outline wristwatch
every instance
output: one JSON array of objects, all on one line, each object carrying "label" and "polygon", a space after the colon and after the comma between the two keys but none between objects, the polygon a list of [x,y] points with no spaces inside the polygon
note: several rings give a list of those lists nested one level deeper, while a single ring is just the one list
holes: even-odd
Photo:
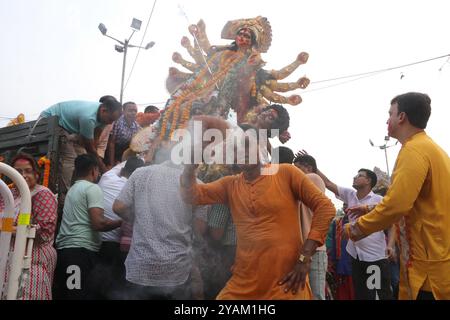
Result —
[{"label": "wristwatch", "polygon": [[300,254],[298,261],[302,263],[310,262],[311,261],[311,257],[310,256],[306,256],[302,254]]}]

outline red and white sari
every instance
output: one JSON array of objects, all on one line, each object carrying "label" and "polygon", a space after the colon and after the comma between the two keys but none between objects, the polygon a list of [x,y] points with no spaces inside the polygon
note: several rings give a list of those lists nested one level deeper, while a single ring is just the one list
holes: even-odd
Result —
[{"label": "red and white sari", "polygon": [[[40,185],[36,185],[31,192],[32,205],[31,220],[31,224],[36,225],[36,237],[34,243],[32,254],[32,260],[29,277],[22,285],[22,289],[19,293],[18,298],[24,300],[52,300],[52,286],[57,254],[53,246],[57,220],[57,201],[55,195],[47,188]],[[12,188],[11,191],[14,197],[15,202],[15,206],[18,210],[20,203],[20,194],[16,188]],[[0,209],[4,208],[4,202],[0,196]],[[13,240],[11,244],[11,249],[13,249]],[[9,276],[7,271],[6,278]]]}]

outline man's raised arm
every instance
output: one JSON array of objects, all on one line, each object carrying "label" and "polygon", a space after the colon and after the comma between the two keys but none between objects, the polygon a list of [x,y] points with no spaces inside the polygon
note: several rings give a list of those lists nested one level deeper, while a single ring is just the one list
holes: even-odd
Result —
[{"label": "man's raised arm", "polygon": [[185,164],[184,167],[183,173],[180,178],[180,184],[181,196],[183,200],[187,203],[194,204],[194,197],[193,193],[196,185],[197,185],[196,176],[196,168],[199,166],[195,164]]}]

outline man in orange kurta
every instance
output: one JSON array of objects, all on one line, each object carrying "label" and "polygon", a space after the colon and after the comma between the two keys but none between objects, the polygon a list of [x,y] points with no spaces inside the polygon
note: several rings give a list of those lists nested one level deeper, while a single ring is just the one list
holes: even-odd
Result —
[{"label": "man in orange kurta", "polygon": [[[196,165],[186,165],[181,180],[181,190],[184,200],[196,204],[222,203],[227,205],[231,210],[237,233],[237,249],[235,263],[232,270],[233,274],[223,290],[218,295],[217,299],[313,299],[307,277],[310,267],[310,260],[317,247],[323,244],[331,221],[335,214],[335,208],[331,202],[305,175],[302,171],[291,165],[285,164],[279,165],[277,173],[270,175],[265,174],[271,165],[263,169],[259,160],[257,164],[239,165],[243,172],[239,175],[225,177],[212,183],[200,185],[196,183],[195,174]],[[307,240],[303,243],[300,233],[298,214],[298,203],[299,199],[314,211],[311,229]]]}]

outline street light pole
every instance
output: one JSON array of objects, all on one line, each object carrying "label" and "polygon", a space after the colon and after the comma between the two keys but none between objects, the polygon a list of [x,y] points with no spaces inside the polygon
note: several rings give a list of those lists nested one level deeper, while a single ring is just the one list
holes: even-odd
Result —
[{"label": "street light pole", "polygon": [[120,100],[121,105],[123,102],[124,85],[126,66],[126,60],[127,56],[128,48],[138,48],[147,50],[153,47],[155,43],[152,41],[148,43],[145,47],[133,45],[130,45],[130,41],[136,31],[139,31],[142,23],[140,20],[133,18],[131,27],[133,31],[129,38],[124,40],[123,42],[107,34],[107,29],[103,23],[99,24],[98,28],[103,35],[110,38],[114,40],[120,44],[115,46],[115,50],[120,53],[123,53],[123,57],[122,74],[121,79]]},{"label": "street light pole", "polygon": [[387,152],[387,148],[386,144],[383,146],[379,148],[382,149],[383,149],[385,154],[385,160],[386,162],[387,174],[389,178],[390,174],[388,162]]},{"label": "street light pole", "polygon": [[376,145],[371,141],[373,140],[369,139],[369,143],[370,143],[372,147],[376,147],[382,149],[380,150],[384,150],[385,156],[386,166],[387,172],[387,176],[390,177],[389,165],[388,162],[387,149],[396,145],[397,145],[398,141],[394,144],[390,145],[388,145],[390,138],[389,136],[385,136],[385,143],[382,145]]},{"label": "street light pole", "polygon": [[126,60],[128,48],[128,45],[129,41],[127,40],[125,40],[123,48],[123,58],[122,75],[121,82],[120,101],[121,105],[123,102],[124,81],[125,77],[126,64]]}]

